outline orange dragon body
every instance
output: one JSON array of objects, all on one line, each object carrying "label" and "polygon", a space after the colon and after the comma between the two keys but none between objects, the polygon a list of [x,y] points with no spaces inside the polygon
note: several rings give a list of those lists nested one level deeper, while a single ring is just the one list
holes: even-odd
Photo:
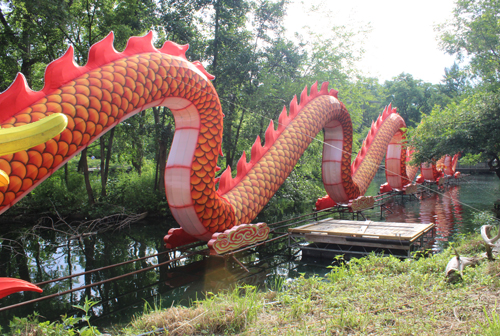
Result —
[{"label": "orange dragon body", "polygon": [[425,182],[436,183],[439,185],[443,184],[448,180],[453,177],[457,179],[461,177],[461,173],[455,170],[461,153],[456,153],[453,157],[449,155],[445,155],[435,162],[436,163],[428,162],[422,163],[420,167],[421,173],[417,179],[417,183],[423,183]]},{"label": "orange dragon body", "polygon": [[[352,177],[353,182],[359,190],[359,195],[364,195],[375,175],[384,156],[386,157],[386,177],[388,182],[381,186],[381,190],[387,191],[394,190],[413,190],[414,188],[409,188],[417,171],[408,164],[411,153],[404,144],[405,140],[403,128],[407,127],[402,117],[389,105],[372,125],[370,130],[356,158],[351,165]],[[348,204],[352,210],[359,210],[373,205],[375,199],[367,197],[358,207],[353,207],[353,195],[343,195],[333,191],[330,186],[336,186],[339,181],[336,172],[338,168],[339,145],[344,141],[340,132],[333,134],[325,128],[325,144],[323,152],[323,178],[328,195],[319,199],[316,204],[316,209],[319,210],[331,207],[337,204]],[[328,155],[329,151],[334,155]]]},{"label": "orange dragon body", "polygon": [[390,142],[394,145],[391,153],[404,156],[404,151],[400,145],[402,118],[389,107],[375,124],[356,160],[350,165],[353,132],[350,115],[345,107],[337,98],[337,91],[328,91],[328,83],[324,83],[319,90],[314,83],[308,95],[307,88],[302,92],[299,103],[296,98],[291,102],[289,112],[284,108],[275,130],[272,120],[265,135],[265,146],[258,137],[251,149],[251,159],[248,163],[244,153],[237,165],[237,175],[233,178],[229,167],[219,178],[214,177],[218,170],[217,163],[221,150],[223,115],[218,96],[211,82],[212,78],[199,62],[190,63],[185,56],[186,47],[167,41],[160,50],[153,47],[151,33],[143,37],[134,37],[130,39],[125,50],[120,53],[113,50],[113,34],[91,47],[87,64],[81,67],[74,64],[72,48],[46,68],[44,89],[35,93],[27,87],[23,76],[19,75],[9,89],[0,95],[0,127],[5,128],[23,126],[55,113],[67,115],[68,126],[58,135],[42,144],[29,149],[0,157],[0,169],[9,174],[10,184],[0,188],[0,213],[4,212],[70,159],[118,123],[145,109],[155,106],[166,106],[172,110],[175,120],[176,129],[165,172],[165,185],[167,197],[173,215],[183,229],[172,230],[166,238],[167,246],[197,239],[208,241],[219,253],[235,246],[263,239],[268,235],[269,229],[265,224],[249,225],[272,197],[290,173],[304,151],[319,131],[325,127],[325,142],[323,172],[327,192],[337,202],[348,202],[364,194]]}]

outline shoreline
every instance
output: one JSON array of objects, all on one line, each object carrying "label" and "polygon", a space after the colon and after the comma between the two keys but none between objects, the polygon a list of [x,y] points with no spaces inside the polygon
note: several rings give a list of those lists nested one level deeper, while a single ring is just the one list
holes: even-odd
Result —
[{"label": "shoreline", "polygon": [[[205,299],[194,302],[191,307],[174,306],[166,309],[161,309],[147,305],[143,314],[137,316],[126,326],[104,329],[103,333],[114,335],[218,335],[223,334],[246,335],[284,335],[341,334],[358,335],[372,334],[381,335],[429,335],[496,334],[500,329],[496,301],[500,293],[500,262],[483,260],[476,268],[465,268],[460,281],[453,283],[446,282],[444,270],[448,262],[454,255],[453,248],[462,256],[478,256],[486,250],[479,234],[472,234],[462,237],[443,252],[426,257],[402,260],[392,256],[371,256],[352,260],[335,267],[325,276],[300,276],[292,280],[278,282],[264,291],[250,285],[238,286],[231,290],[218,293],[207,292]],[[36,323],[32,324],[32,331],[36,330]]]}]

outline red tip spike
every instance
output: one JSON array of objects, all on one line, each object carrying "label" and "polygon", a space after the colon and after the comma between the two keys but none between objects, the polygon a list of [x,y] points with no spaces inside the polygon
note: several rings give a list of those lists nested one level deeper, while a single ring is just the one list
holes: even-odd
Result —
[{"label": "red tip spike", "polygon": [[124,55],[128,56],[140,53],[153,52],[158,52],[156,48],[152,45],[153,32],[151,31],[144,36],[140,37],[132,37],[128,40],[127,45],[123,53]]},{"label": "red tip spike", "polygon": [[297,96],[295,95],[290,103],[289,116],[292,120],[298,113],[298,111]]},{"label": "red tip spike", "polygon": [[104,39],[98,42],[91,47],[89,51],[87,64],[86,64],[85,68],[92,69],[97,67],[111,62],[121,57],[121,54],[116,51],[113,45],[114,37],[113,32],[110,32]]},{"label": "red tip spike", "polygon": [[265,151],[261,143],[260,135],[259,137],[258,135],[251,149],[251,162],[256,162],[261,158]]},{"label": "red tip spike", "polygon": [[311,86],[310,93],[310,97],[313,98],[317,96],[318,96],[319,92],[318,91],[318,81],[317,81]]},{"label": "red tip spike", "polygon": [[64,55],[58,59],[55,60],[48,65],[45,71],[45,83],[42,91],[46,93],[52,92],[62,85],[65,84],[84,73],[84,72],[88,70],[84,67],[79,67],[74,61],[74,51],[72,46],[70,46]]},{"label": "red tip spike", "polygon": [[306,85],[301,93],[300,100],[300,105],[301,107],[305,106],[308,102],[308,90],[307,85]]},{"label": "red tip spike", "polygon": [[329,95],[330,95],[338,99],[338,91],[333,89],[331,89],[329,93]]},{"label": "red tip spike", "polygon": [[383,112],[382,117],[383,119],[388,118],[386,117],[390,114],[389,110],[390,111],[389,107],[386,107]]},{"label": "red tip spike", "polygon": [[37,92],[30,89],[23,74],[18,73],[14,81],[7,90],[0,94],[0,122],[3,122],[25,108],[29,106],[36,101],[44,97],[45,93],[42,91]]},{"label": "red tip spike", "polygon": [[217,166],[215,168],[215,172],[217,172],[221,170],[221,167]]},{"label": "red tip spike", "polygon": [[278,132],[280,132],[281,133],[289,124],[291,120],[288,116],[286,107],[284,106],[282,111],[279,116],[278,121]]},{"label": "red tip spike", "polygon": [[188,44],[184,45],[180,45],[175,43],[175,42],[170,41],[166,41],[163,46],[159,50],[160,52],[174,56],[182,57],[182,58],[187,60],[185,53],[189,49],[189,45]]},{"label": "red tip spike", "polygon": [[199,61],[195,61],[195,62],[191,63],[208,78],[206,79],[212,80],[216,77],[207,72],[204,66]]},{"label": "red tip spike", "polygon": [[265,146],[268,147],[274,143],[276,139],[276,133],[274,129],[274,124],[273,120],[271,120],[265,133]]},{"label": "red tip spike", "polygon": [[231,168],[229,165],[226,170],[221,174],[219,182],[219,188],[217,192],[220,195],[224,194],[231,189],[232,176],[231,175]]},{"label": "red tip spike", "polygon": [[241,176],[242,176],[246,175],[247,171],[247,167],[246,152],[243,152],[237,164],[237,178]]},{"label": "red tip spike", "polygon": [[325,95],[329,94],[328,90],[329,82],[323,82],[321,86],[320,93],[320,94],[324,94]]}]

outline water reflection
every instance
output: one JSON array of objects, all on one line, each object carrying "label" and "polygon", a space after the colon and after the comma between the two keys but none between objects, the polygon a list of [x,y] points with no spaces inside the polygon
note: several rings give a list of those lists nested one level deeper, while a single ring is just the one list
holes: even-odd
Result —
[{"label": "water reflection", "polygon": [[[92,284],[97,285],[53,298],[0,312],[0,325],[5,328],[13,316],[26,316],[36,311],[46,318],[53,320],[64,314],[73,314],[80,313],[71,305],[82,304],[86,296],[100,302],[93,310],[92,314],[96,317],[93,323],[105,325],[128,322],[135,313],[142,311],[146,303],[168,307],[175,303],[187,305],[203,297],[206,292],[216,293],[221,290],[227,289],[237,283],[254,285],[260,287],[272,286],[276,278],[289,273],[280,264],[291,263],[286,240],[277,241],[250,253],[245,251],[236,257],[246,265],[246,271],[233,260],[203,255],[196,255],[143,272],[139,272],[145,268],[164,263],[180,256],[181,252],[166,253],[159,233],[168,231],[166,223],[150,222],[141,222],[119,232],[107,232],[83,236],[72,239],[62,232],[51,231],[27,233],[13,230],[9,234],[9,242],[3,241],[0,252],[2,263],[0,264],[1,276],[18,277],[37,283],[74,274],[83,273],[82,275],[56,282],[40,285],[44,291],[43,296],[49,295]],[[14,294],[0,301],[0,308],[39,297],[40,295],[27,292]],[[154,258],[148,258],[110,268],[104,267],[156,254]],[[107,282],[105,280],[117,277],[134,272],[138,273]],[[104,268],[96,272],[89,272],[100,268]]]},{"label": "water reflection", "polygon": [[[378,217],[375,211],[369,211],[367,215],[371,220],[392,222],[435,223],[435,232],[436,240],[434,248],[440,250],[453,240],[457,233],[466,233],[478,230],[472,222],[473,216],[476,211],[491,210],[494,201],[500,194],[500,180],[493,175],[478,175],[469,177],[467,181],[459,184],[442,187],[428,186],[425,192],[418,196],[418,200],[409,202],[408,198],[395,197],[386,204],[387,211],[383,211],[383,217]],[[384,176],[378,172],[373,184],[384,183]]]},{"label": "water reflection", "polygon": [[[161,264],[180,256],[180,252],[165,253],[161,237],[176,223],[167,220],[139,222],[117,232],[93,230],[75,233],[73,228],[64,229],[49,224],[53,229],[33,230],[28,227],[23,229],[15,222],[9,230],[4,222],[0,253],[0,276],[18,277],[36,283],[74,274],[88,272],[80,276],[58,282],[43,285],[44,296],[95,283],[100,284],[55,298],[0,312],[0,326],[5,327],[13,316],[26,316],[36,311],[50,319],[56,319],[63,314],[76,314],[73,304],[81,304],[86,296],[100,302],[93,311],[97,324],[125,323],[136,313],[142,312],[145,302],[166,307],[178,303],[187,305],[194,300],[202,298],[205,292],[217,292],[237,283],[246,283],[262,287],[274,287],[283,278],[295,277],[302,273],[326,274],[328,263],[306,260],[290,256],[286,240],[277,241],[258,248],[253,253],[243,252],[236,257],[248,268],[248,273],[233,260],[194,254],[184,260],[154,268],[109,282],[105,280]],[[427,192],[419,199],[411,201],[397,197],[391,200],[382,214],[378,208],[365,213],[369,219],[377,221],[400,222],[436,223],[436,249],[440,249],[457,234],[475,230],[471,221],[474,209],[489,210],[500,191],[500,181],[493,175],[476,177],[468,183]],[[291,205],[287,202],[273,202],[273,207],[259,216],[259,221],[274,222],[309,212],[314,201],[309,204]],[[29,292],[12,295],[0,301],[0,308],[19,302],[39,297],[39,294]],[[369,194],[375,195],[385,178],[383,173],[378,173],[369,189]],[[95,272],[89,271],[138,258],[144,259]],[[157,255],[151,258],[143,258],[151,255]]]}]

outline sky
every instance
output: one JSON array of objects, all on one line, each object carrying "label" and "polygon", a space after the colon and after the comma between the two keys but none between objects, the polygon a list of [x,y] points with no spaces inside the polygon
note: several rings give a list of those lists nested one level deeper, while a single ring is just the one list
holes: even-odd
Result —
[{"label": "sky", "polygon": [[[451,14],[454,7],[454,0],[421,0],[417,1],[401,0],[298,0],[293,0],[288,9],[288,14],[285,24],[290,38],[297,31],[303,33],[302,27],[307,24],[315,30],[327,33],[329,27],[336,25],[345,25],[356,30],[370,26],[371,30],[362,44],[365,52],[359,66],[365,75],[378,78],[380,83],[389,80],[403,72],[412,74],[415,79],[419,79],[436,84],[442,80],[445,67],[450,67],[454,61],[454,57],[446,54],[438,48],[438,33],[434,31],[434,26],[451,18]],[[312,5],[316,6],[319,10],[313,15],[307,15],[307,9]]]}]

